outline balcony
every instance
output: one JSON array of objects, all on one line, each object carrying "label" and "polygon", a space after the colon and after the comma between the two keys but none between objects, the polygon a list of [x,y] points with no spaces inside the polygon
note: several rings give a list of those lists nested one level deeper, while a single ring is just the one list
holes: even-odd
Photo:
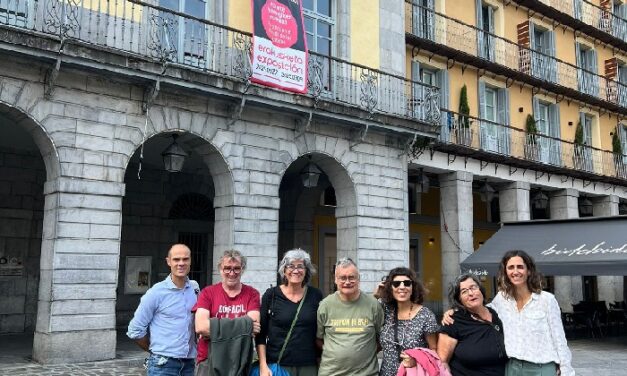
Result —
[{"label": "balcony", "polygon": [[624,102],[615,93],[625,92],[627,86],[623,83],[605,77],[530,48],[490,33],[432,10],[413,3],[406,2],[406,38],[408,43],[445,57],[451,61],[474,66],[480,70],[486,70],[526,84],[626,115],[627,109]]},{"label": "balcony", "polygon": [[592,181],[610,181],[625,185],[627,178],[627,155],[620,155],[607,151],[584,145],[577,145],[571,142],[539,134],[528,134],[521,129],[469,116],[463,116],[457,113],[449,111],[443,111],[444,123],[435,149],[445,152],[451,152],[457,155],[471,156],[482,161],[504,163],[517,168],[527,168],[550,173],[560,173]]},{"label": "balcony", "polygon": [[627,49],[627,21],[625,18],[613,13],[611,9],[600,7],[586,0],[514,0],[514,2],[536,11],[576,30],[581,31],[603,42],[617,47],[621,49]]},{"label": "balcony", "polygon": [[[4,37],[0,42],[0,48],[11,51],[16,44],[33,56],[69,55],[93,66],[95,60],[102,64],[115,64],[146,73],[147,67],[152,67],[151,74],[162,69],[161,75],[176,69],[173,79],[215,86],[213,90],[231,91],[230,96],[236,97],[250,88],[251,65],[250,54],[252,39],[250,34],[205,20],[140,1],[122,0],[111,2],[104,0],[37,0],[16,0],[1,3],[4,8],[0,7],[0,31]],[[313,107],[319,111],[342,112],[344,121],[359,122],[356,110],[363,111],[359,116],[383,127],[394,124],[395,129],[435,137],[441,122],[439,104],[439,89],[374,69],[331,57],[310,53],[308,72],[308,94],[294,96],[259,87],[267,96],[309,108],[300,111],[308,111]],[[216,84],[216,79],[231,81],[226,84]],[[298,100],[298,97],[306,97],[312,100]]]}]

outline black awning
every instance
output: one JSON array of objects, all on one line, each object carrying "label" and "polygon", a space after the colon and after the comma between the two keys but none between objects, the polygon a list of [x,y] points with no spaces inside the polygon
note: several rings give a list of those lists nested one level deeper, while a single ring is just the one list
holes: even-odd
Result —
[{"label": "black awning", "polygon": [[492,275],[497,273],[500,260],[507,251],[516,249],[523,250],[533,257],[540,272],[545,275],[603,275],[614,276],[627,275],[627,216],[585,218],[568,220],[541,220],[504,223],[500,230],[475,252],[464,260],[461,265],[461,271]]}]

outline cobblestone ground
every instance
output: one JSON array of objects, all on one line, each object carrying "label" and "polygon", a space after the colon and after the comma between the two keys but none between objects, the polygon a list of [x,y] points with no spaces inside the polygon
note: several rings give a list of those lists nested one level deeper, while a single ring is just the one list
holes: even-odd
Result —
[{"label": "cobblestone ground", "polygon": [[13,367],[0,368],[0,376],[9,376],[144,376],[146,373],[143,367],[143,359],[130,359],[128,360],[109,361],[90,363],[84,363],[71,365],[65,364],[61,365],[47,366],[32,364]]}]

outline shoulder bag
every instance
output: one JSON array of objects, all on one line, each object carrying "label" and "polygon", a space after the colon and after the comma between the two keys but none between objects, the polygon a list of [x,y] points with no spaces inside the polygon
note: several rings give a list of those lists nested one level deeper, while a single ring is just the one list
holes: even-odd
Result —
[{"label": "shoulder bag", "polygon": [[[307,294],[307,286],[304,290],[303,296],[298,306],[296,313],[281,349],[276,363],[269,363],[268,366],[273,376],[290,376],[289,372],[280,366],[280,362],[285,349],[288,342],[290,338],[291,334],[299,315],[302,306]],[[260,376],[260,371],[258,362],[254,363],[248,376]]]}]

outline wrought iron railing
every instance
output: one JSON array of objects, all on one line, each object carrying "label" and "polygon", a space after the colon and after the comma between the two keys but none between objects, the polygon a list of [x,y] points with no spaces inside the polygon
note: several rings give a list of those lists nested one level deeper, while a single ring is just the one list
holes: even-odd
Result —
[{"label": "wrought iron railing", "polygon": [[444,121],[438,141],[445,145],[454,145],[529,161],[535,163],[583,171],[603,176],[627,179],[627,155],[614,153],[585,145],[579,145],[560,139],[541,134],[529,134],[522,129],[470,116],[464,116],[452,111],[443,111]]},{"label": "wrought iron railing", "polygon": [[519,44],[453,18],[417,4],[411,0],[406,1],[406,32],[419,38],[426,39],[438,44],[467,53],[507,68],[516,70],[541,80],[575,90],[592,96],[604,101],[624,107],[624,100],[619,99],[616,93],[627,90],[627,84],[613,79],[609,79],[596,73],[566,62],[555,57]]},{"label": "wrought iron railing", "polygon": [[627,21],[623,15],[615,14],[613,9],[601,7],[586,0],[539,0],[539,1],[568,15],[617,38],[624,41],[627,41]]},{"label": "wrought iron railing", "polygon": [[[204,19],[137,0],[0,0],[0,25],[24,29],[57,37],[63,42],[76,41],[93,46],[100,46],[167,64],[184,66],[248,82],[251,74],[251,35]],[[440,124],[439,89],[395,75],[332,57],[311,53],[309,63],[309,88],[308,95],[318,100],[330,101],[344,105],[358,107],[366,111],[411,119],[437,126]]]}]

